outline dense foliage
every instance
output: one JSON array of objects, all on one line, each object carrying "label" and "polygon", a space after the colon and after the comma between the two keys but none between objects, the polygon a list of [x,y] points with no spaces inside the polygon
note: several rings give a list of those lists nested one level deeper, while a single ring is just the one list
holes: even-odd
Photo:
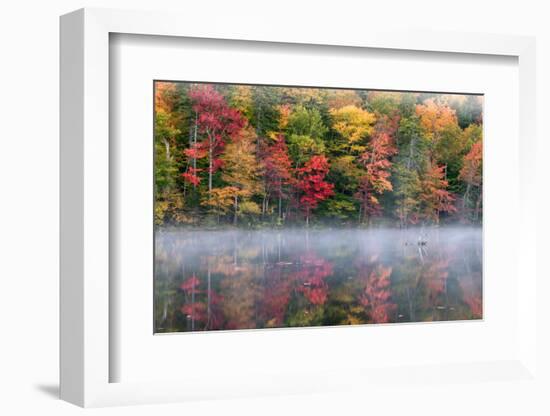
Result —
[{"label": "dense foliage", "polygon": [[407,226],[413,224],[449,222],[478,223],[482,221],[482,97],[470,95],[407,93],[374,91],[155,82],[155,219],[157,225],[222,226],[297,226],[314,224]]}]

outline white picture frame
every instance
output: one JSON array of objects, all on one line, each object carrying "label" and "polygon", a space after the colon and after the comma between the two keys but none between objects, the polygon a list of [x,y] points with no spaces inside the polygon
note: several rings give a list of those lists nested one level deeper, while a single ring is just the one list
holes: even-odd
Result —
[{"label": "white picture frame", "polygon": [[213,386],[206,380],[176,382],[110,383],[110,363],[118,358],[110,349],[110,276],[109,229],[110,172],[109,143],[109,36],[113,33],[234,40],[256,42],[277,42],[285,44],[326,45],[338,47],[375,48],[446,53],[516,56],[519,63],[520,204],[519,235],[516,245],[518,254],[517,270],[523,271],[517,295],[518,316],[521,321],[517,356],[505,361],[461,364],[443,363],[437,366],[419,364],[414,373],[418,380],[433,380],[443,369],[464,381],[479,383],[489,374],[511,381],[537,380],[536,351],[536,258],[534,202],[534,184],[528,180],[527,170],[535,164],[535,90],[535,39],[527,37],[465,33],[438,33],[416,30],[397,31],[357,28],[328,34],[314,25],[307,31],[295,27],[281,32],[276,25],[240,26],[238,34],[230,23],[222,19],[206,28],[196,19],[189,19],[177,14],[97,9],[83,9],[61,17],[61,337],[60,341],[61,377],[61,398],[82,407],[179,401],[201,398],[250,396],[268,394],[320,392],[347,389],[352,385],[374,385],[381,379],[388,382],[398,374],[401,378],[407,370],[380,368],[367,374],[347,369],[331,370],[327,381],[320,382],[317,374],[281,374],[253,382],[231,383],[229,375],[222,375]]}]

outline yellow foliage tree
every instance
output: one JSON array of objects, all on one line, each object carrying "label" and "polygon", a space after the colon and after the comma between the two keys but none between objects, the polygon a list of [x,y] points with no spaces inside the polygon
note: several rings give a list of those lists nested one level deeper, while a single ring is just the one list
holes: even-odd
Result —
[{"label": "yellow foliage tree", "polygon": [[255,146],[256,135],[254,131],[251,127],[247,127],[230,143],[226,146],[224,154],[222,158],[224,166],[224,171],[222,175],[223,181],[236,190],[233,194],[234,216],[234,224],[236,224],[239,213],[239,199],[246,203],[247,211],[254,212],[259,212],[259,207],[257,211],[253,208],[254,202],[249,200],[251,196],[259,192],[261,188],[259,182],[260,171],[261,169],[256,157],[256,144]]},{"label": "yellow foliage tree", "polygon": [[251,119],[253,112],[253,100],[252,87],[245,85],[237,85],[233,92],[229,98],[229,102],[232,107],[240,111],[242,115],[246,117],[249,121]]},{"label": "yellow foliage tree", "polygon": [[343,149],[353,154],[358,154],[362,153],[366,150],[367,140],[373,130],[373,125],[375,122],[375,115],[367,111],[353,105],[349,105],[338,109],[331,109],[330,113],[333,120],[333,127],[346,141]]},{"label": "yellow foliage tree", "polygon": [[441,132],[451,125],[457,125],[457,119],[455,110],[445,104],[439,104],[432,99],[428,99],[422,104],[418,104],[416,107],[416,113],[426,134],[429,139],[436,142],[440,138]]},{"label": "yellow foliage tree", "polygon": [[219,224],[220,217],[227,214],[230,210],[234,203],[234,197],[238,194],[239,190],[238,188],[230,186],[220,188],[213,188],[210,193],[208,198],[207,198],[201,202],[201,205],[208,207],[216,216]]}]

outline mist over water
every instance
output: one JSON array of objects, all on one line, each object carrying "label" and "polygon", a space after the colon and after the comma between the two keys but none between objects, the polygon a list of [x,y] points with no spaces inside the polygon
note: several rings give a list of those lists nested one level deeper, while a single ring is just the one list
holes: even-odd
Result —
[{"label": "mist over water", "polygon": [[482,232],[480,228],[450,227],[402,230],[388,229],[261,230],[195,231],[183,230],[157,231],[155,237],[155,332],[173,332],[284,327],[479,319],[482,315]]}]

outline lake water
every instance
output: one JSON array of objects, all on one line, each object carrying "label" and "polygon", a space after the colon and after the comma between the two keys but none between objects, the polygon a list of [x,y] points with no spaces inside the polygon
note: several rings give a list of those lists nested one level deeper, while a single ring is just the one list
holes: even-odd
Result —
[{"label": "lake water", "polygon": [[482,318],[482,233],[480,228],[455,228],[421,229],[408,230],[346,230],[222,231],[156,231],[155,240],[155,332],[176,332],[283,327],[324,326],[362,324],[461,320]]}]

